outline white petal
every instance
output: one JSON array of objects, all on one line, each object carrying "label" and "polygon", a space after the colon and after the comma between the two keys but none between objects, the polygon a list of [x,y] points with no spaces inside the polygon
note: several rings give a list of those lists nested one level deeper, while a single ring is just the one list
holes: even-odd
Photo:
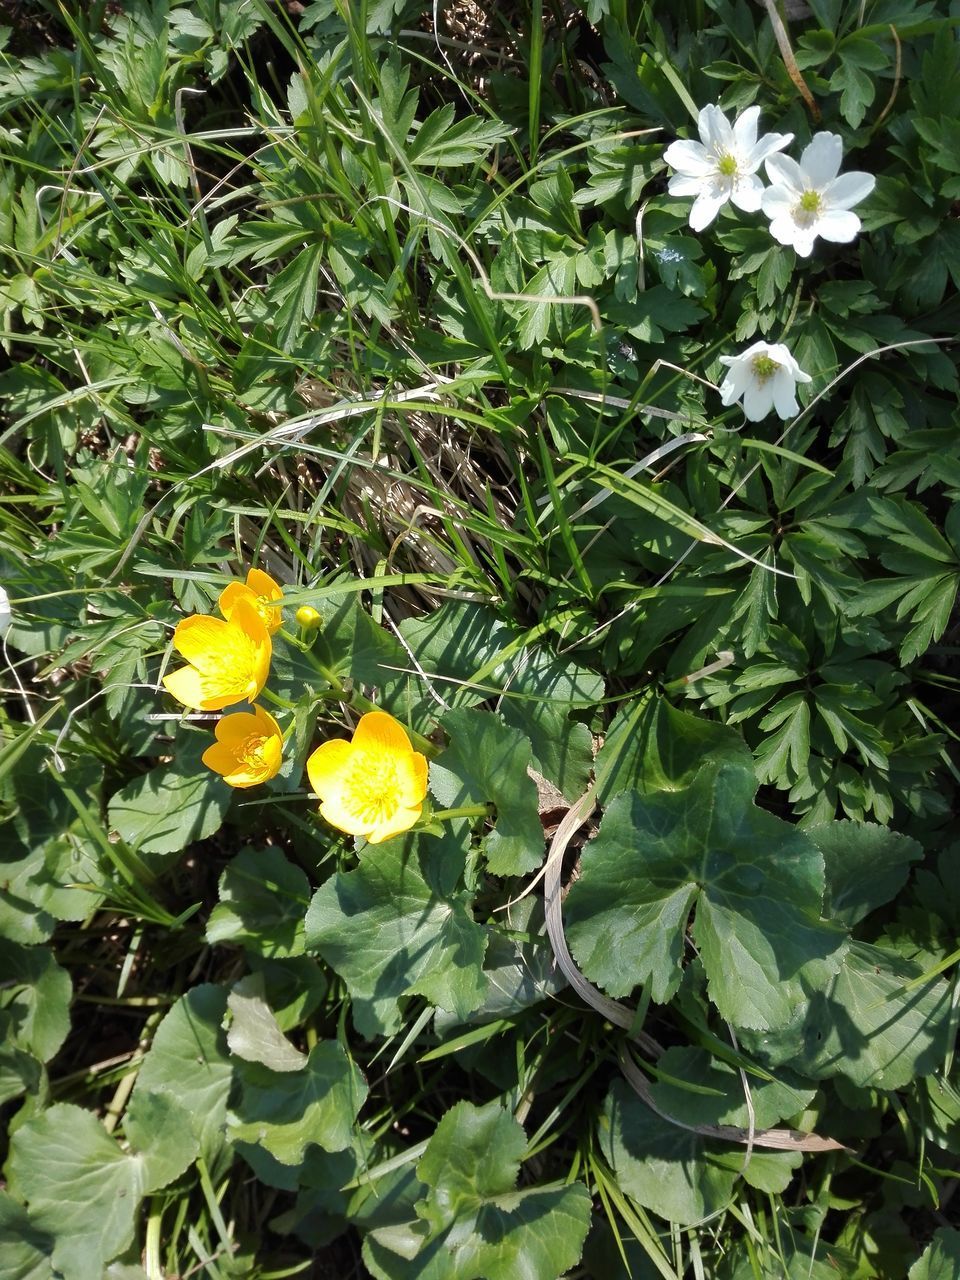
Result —
[{"label": "white petal", "polygon": [[763,191],[761,205],[764,214],[770,218],[792,215],[792,211],[799,197],[795,193],[783,186],[773,186],[767,188]]},{"label": "white petal", "polygon": [[711,223],[727,200],[726,194],[716,195],[709,193],[701,193],[694,202],[689,215],[689,225],[695,231],[701,231]]},{"label": "white petal", "polygon": [[846,243],[855,239],[861,227],[860,218],[851,211],[839,209],[827,209],[818,218],[816,226],[816,234],[831,242],[838,243]]},{"label": "white petal", "polygon": [[753,358],[759,355],[764,355],[769,356],[772,350],[772,346],[763,340],[758,340],[742,352],[739,358],[748,365],[752,363]]},{"label": "white petal", "polygon": [[801,155],[800,166],[806,175],[809,187],[820,190],[837,176],[842,159],[842,140],[839,135],[828,132],[821,132],[816,134]]},{"label": "white petal", "polygon": [[703,177],[677,174],[670,177],[668,184],[668,191],[670,195],[681,196],[697,196],[702,193],[704,186],[704,181]]},{"label": "white petal", "polygon": [[690,176],[704,176],[716,169],[716,162],[699,142],[682,140],[671,143],[666,149],[663,157],[667,164],[682,174]]},{"label": "white petal", "polygon": [[706,148],[716,154],[733,151],[733,131],[723,112],[716,105],[710,104],[701,110],[698,120],[701,140]]},{"label": "white petal", "polygon": [[757,132],[760,110],[759,106],[751,106],[739,115],[733,126],[733,133],[736,146],[742,154],[746,154],[755,146],[757,138]]},{"label": "white petal", "polygon": [[873,175],[859,171],[853,171],[841,175],[828,184],[823,190],[822,194],[825,205],[832,209],[850,209],[869,195],[874,189],[876,180]]},{"label": "white petal", "polygon": [[773,154],[789,144],[793,138],[792,134],[771,133],[761,136],[751,151],[744,157],[743,172],[753,173],[759,168],[760,164]]},{"label": "white petal", "polygon": [[741,398],[752,381],[752,372],[745,366],[732,367],[720,386],[722,404],[727,407]]},{"label": "white petal", "polygon": [[769,379],[762,383],[752,380],[746,391],[743,402],[744,415],[751,421],[758,421],[768,415],[773,404],[773,395]]},{"label": "white petal", "polygon": [[795,227],[793,242],[793,247],[798,256],[805,258],[811,256],[818,231],[816,226],[811,228],[803,227]]},{"label": "white petal", "polygon": [[799,199],[805,188],[804,174],[797,162],[791,157],[778,154],[774,154],[766,158],[765,167],[769,179],[774,186],[782,187],[792,194],[794,199]]},{"label": "white petal", "polygon": [[803,234],[789,213],[784,213],[773,217],[770,222],[769,231],[773,238],[785,246],[794,246],[798,235]]},{"label": "white petal", "polygon": [[12,613],[7,592],[0,586],[0,639],[5,636],[12,623]]},{"label": "white petal", "polygon": [[730,198],[734,205],[745,212],[757,212],[761,207],[761,202],[764,190],[761,180],[755,175],[750,175],[740,179],[733,187]]},{"label": "white petal", "polygon": [[799,406],[796,398],[794,378],[783,368],[776,372],[770,381],[770,388],[773,404],[779,416],[784,419],[791,418],[799,412]]}]

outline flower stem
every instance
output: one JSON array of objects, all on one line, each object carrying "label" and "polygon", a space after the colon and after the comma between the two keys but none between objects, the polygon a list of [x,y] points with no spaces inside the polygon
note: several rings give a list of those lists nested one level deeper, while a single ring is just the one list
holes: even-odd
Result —
[{"label": "flower stem", "polygon": [[491,817],[494,812],[494,805],[488,804],[469,805],[445,810],[434,810],[430,816],[432,820],[451,820],[463,817]]},{"label": "flower stem", "polygon": [[292,711],[296,711],[296,705],[292,702],[264,687],[261,691],[260,697],[269,702],[273,705],[286,710]]}]

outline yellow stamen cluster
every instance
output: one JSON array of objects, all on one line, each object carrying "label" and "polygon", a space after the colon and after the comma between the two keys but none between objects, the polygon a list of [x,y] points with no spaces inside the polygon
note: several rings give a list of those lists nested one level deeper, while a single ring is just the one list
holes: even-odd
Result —
[{"label": "yellow stamen cluster", "polygon": [[732,177],[736,175],[738,171],[738,165],[735,157],[729,153],[725,153],[719,157],[717,165],[718,172],[725,177]]},{"label": "yellow stamen cluster", "polygon": [[767,355],[757,355],[752,362],[752,368],[755,375],[759,381],[763,382],[772,376],[781,367],[779,363]]},{"label": "yellow stamen cluster", "polygon": [[815,221],[821,210],[823,201],[820,193],[814,190],[805,190],[793,210],[794,221],[800,226],[809,226]]}]

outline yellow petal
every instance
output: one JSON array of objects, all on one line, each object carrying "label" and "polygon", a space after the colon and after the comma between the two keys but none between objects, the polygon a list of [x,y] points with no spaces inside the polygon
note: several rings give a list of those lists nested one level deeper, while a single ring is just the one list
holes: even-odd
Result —
[{"label": "yellow petal", "polygon": [[413,808],[399,808],[391,817],[380,822],[367,834],[368,843],[375,844],[380,843],[392,837],[408,830],[414,825],[421,815],[422,807],[418,805]]},{"label": "yellow petal", "polygon": [[226,620],[230,619],[233,609],[238,599],[244,598],[251,603],[255,602],[255,593],[245,584],[235,580],[230,582],[223,590],[218,599],[218,607]]},{"label": "yellow petal", "polygon": [[237,647],[237,636],[226,621],[207,615],[195,615],[182,619],[176,626],[173,638],[173,646],[184,658],[202,669],[206,665],[211,654],[219,654],[231,651]]},{"label": "yellow petal", "polygon": [[198,670],[191,666],[185,666],[164,676],[162,682],[169,693],[186,707],[196,710],[207,709],[204,700],[204,686]]},{"label": "yellow petal", "polygon": [[353,745],[357,748],[371,753],[402,754],[409,755],[412,751],[410,739],[405,729],[393,716],[381,711],[373,711],[362,716],[354,732]]},{"label": "yellow petal", "polygon": [[283,732],[275,718],[261,706],[258,705],[253,708],[253,712],[259,724],[259,731],[263,733],[277,737],[282,743],[283,736]]},{"label": "yellow petal", "polygon": [[426,796],[427,786],[428,766],[426,758],[420,753],[413,752],[408,755],[396,757],[394,761],[397,773],[397,785],[396,800],[399,805],[406,807],[419,807]]},{"label": "yellow petal", "polygon": [[[218,607],[226,619],[233,619],[238,602],[243,601],[255,610],[268,633],[273,634],[282,626],[282,617],[280,607],[271,605],[270,601],[282,599],[282,590],[270,576],[258,570],[252,570],[248,573],[247,582],[232,581],[222,591],[218,600]],[[261,584],[262,579],[262,589],[256,584]]]},{"label": "yellow petal", "polygon": [[338,789],[344,769],[349,761],[353,751],[351,744],[344,739],[332,739],[320,745],[307,760],[307,771],[311,786],[314,792],[323,799],[331,795]]},{"label": "yellow petal", "polygon": [[239,626],[244,633],[255,643],[261,643],[265,640],[269,644],[269,638],[266,634],[266,628],[255,602],[256,598],[245,586],[237,596],[231,611],[230,623]]},{"label": "yellow petal", "polygon": [[329,800],[325,800],[320,807],[320,812],[326,821],[338,829],[348,834],[366,836],[373,828],[373,824],[365,821],[343,805],[340,796],[335,794]]},{"label": "yellow petal", "polygon": [[262,780],[265,781],[275,776],[281,768],[283,744],[281,737],[269,737],[262,744],[261,752],[263,763],[263,773]]},{"label": "yellow petal", "polygon": [[[224,777],[232,785],[239,785],[246,786],[253,785],[257,780],[239,759],[235,751],[224,743],[216,742],[206,749],[201,757],[202,763],[208,768]],[[244,780],[238,783],[230,780],[238,775]]]},{"label": "yellow petal", "polygon": [[269,601],[282,599],[283,592],[279,584],[266,572],[252,567],[247,573],[246,586],[257,596]]},{"label": "yellow petal", "polygon": [[235,748],[252,735],[260,735],[265,731],[255,714],[243,712],[229,714],[221,718],[215,727],[215,734],[218,742],[230,748]]}]

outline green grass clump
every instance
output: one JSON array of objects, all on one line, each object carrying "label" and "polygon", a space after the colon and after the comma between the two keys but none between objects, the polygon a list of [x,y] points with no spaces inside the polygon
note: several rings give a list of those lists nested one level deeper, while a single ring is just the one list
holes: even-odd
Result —
[{"label": "green grass clump", "polygon": [[[0,583],[9,600],[0,750],[0,1101],[3,1107],[0,1273],[11,1280],[319,1275],[433,1280],[645,1276],[729,1280],[927,1280],[956,1271],[958,852],[954,828],[960,508],[957,373],[960,47],[953,8],[940,0],[813,0],[801,13],[726,0],[497,6],[136,0],[128,5],[13,5],[0,52]],[[690,229],[691,197],[669,192],[665,147],[697,136],[698,109],[717,101],[730,120],[754,104],[796,157],[819,131],[841,137],[845,170],[876,175],[857,237],[800,255],[772,238],[766,217],[726,206],[702,232]],[[235,789],[204,764],[219,711],[176,704],[161,681],[180,664],[181,619],[216,612],[219,593],[254,565],[283,585],[283,620],[260,701],[285,734],[283,765],[260,785]],[[303,770],[318,743],[347,736],[372,706],[391,713],[430,762],[429,792],[410,831],[369,845],[324,822]],[[784,344],[805,373],[798,415],[750,420],[718,394],[730,358],[757,342]]]}]

